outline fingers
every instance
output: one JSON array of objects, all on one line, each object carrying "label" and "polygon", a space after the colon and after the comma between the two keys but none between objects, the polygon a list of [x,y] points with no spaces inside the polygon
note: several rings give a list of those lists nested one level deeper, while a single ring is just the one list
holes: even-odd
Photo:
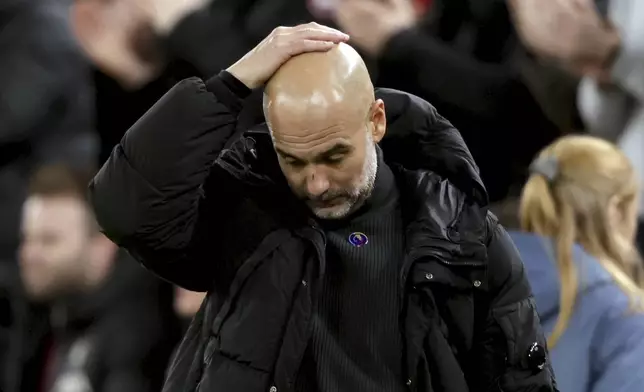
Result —
[{"label": "fingers", "polygon": [[336,43],[348,41],[349,37],[348,35],[338,30],[312,22],[307,24],[294,27],[279,27],[274,30],[272,35],[277,39],[289,39],[287,40],[295,39],[306,40],[327,41]]},{"label": "fingers", "polygon": [[272,39],[276,46],[285,48],[289,56],[293,56],[307,52],[329,51],[335,44],[348,41],[349,36],[341,31],[314,23],[309,24],[292,27],[279,27],[274,30]]},{"label": "fingers", "polygon": [[329,50],[339,43],[349,41],[349,36],[341,31],[314,23],[308,23],[308,24],[291,27],[277,27],[270,36],[270,40],[275,48],[280,48],[289,57],[308,52],[323,52]]},{"label": "fingers", "polygon": [[349,37],[348,35],[338,30],[328,27],[315,24],[309,24],[302,26],[298,26],[294,32],[298,39],[322,41],[327,41],[336,43],[348,41]]},{"label": "fingers", "polygon": [[329,50],[334,47],[338,43],[329,41],[311,40],[305,39],[296,41],[290,48],[290,55],[295,56],[303,53],[314,52],[325,52]]}]

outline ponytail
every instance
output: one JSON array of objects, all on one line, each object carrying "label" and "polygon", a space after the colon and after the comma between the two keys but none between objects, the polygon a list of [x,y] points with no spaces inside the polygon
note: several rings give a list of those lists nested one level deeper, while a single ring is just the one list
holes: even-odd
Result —
[{"label": "ponytail", "polygon": [[576,222],[574,212],[570,206],[560,202],[548,180],[544,175],[533,174],[527,182],[524,188],[521,200],[520,213],[521,225],[524,231],[532,232],[552,238],[554,242],[554,257],[560,278],[559,314],[553,331],[548,340],[548,346],[554,347],[566,329],[573,313],[577,295],[578,283],[577,269],[573,261],[572,254],[577,235]]},{"label": "ponytail", "polygon": [[558,225],[558,214],[555,202],[547,179],[543,175],[533,174],[528,180],[523,189],[521,199],[519,210],[520,223],[523,230],[549,236],[553,236]]},{"label": "ponytail", "polygon": [[565,331],[574,312],[578,288],[578,275],[576,266],[573,260],[572,254],[577,234],[575,218],[574,213],[571,207],[565,203],[561,203],[559,207],[560,218],[557,232],[554,236],[555,246],[555,258],[560,280],[559,312],[555,326],[552,333],[548,338],[548,343],[549,347],[555,347],[557,343]]}]

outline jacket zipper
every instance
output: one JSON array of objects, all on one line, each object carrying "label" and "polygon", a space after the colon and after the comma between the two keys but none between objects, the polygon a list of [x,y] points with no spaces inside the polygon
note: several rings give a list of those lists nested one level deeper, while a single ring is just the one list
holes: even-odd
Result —
[{"label": "jacket zipper", "polygon": [[[316,251],[318,258],[318,262],[320,266],[320,276],[324,276],[324,270],[322,270],[322,262],[324,255],[324,250],[326,247],[326,237],[322,231],[316,224],[312,223],[309,227],[319,234],[322,239],[322,246],[313,238],[309,238],[309,240],[313,245]],[[312,308],[311,315],[317,314],[317,299],[320,286],[319,279],[317,279],[314,286],[313,282],[309,282],[311,293],[311,304]],[[306,347],[301,352],[297,360],[297,368],[294,375],[291,376],[292,383],[295,383],[300,370],[303,358],[306,351]],[[313,325],[312,321],[309,320],[308,330],[309,340],[312,333]],[[289,390],[292,390],[293,385],[289,385]],[[308,346],[308,339],[307,344]]]}]

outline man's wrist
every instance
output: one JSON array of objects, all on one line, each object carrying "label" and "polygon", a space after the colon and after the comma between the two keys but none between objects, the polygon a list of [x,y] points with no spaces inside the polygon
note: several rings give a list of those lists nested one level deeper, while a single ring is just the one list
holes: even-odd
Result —
[{"label": "man's wrist", "polygon": [[248,89],[254,89],[260,85],[255,81],[253,77],[239,67],[238,67],[236,63],[226,69],[226,71],[234,77],[240,82],[244,84]]},{"label": "man's wrist", "polygon": [[242,82],[233,75],[228,72],[224,70],[218,74],[219,77],[222,81],[229,89],[232,92],[241,99],[245,98],[251,93],[251,89],[250,89]]}]

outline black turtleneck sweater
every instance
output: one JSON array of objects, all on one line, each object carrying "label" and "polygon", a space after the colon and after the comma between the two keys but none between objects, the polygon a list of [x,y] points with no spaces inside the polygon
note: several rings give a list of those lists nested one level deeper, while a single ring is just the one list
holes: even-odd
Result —
[{"label": "black turtleneck sweater", "polygon": [[[405,391],[401,373],[402,355],[402,342],[399,324],[399,273],[404,254],[404,234],[397,187],[391,170],[379,158],[379,166],[373,193],[363,207],[349,218],[344,220],[320,222],[327,237],[326,270],[313,319],[313,332],[296,381],[296,392],[390,392]],[[353,233],[363,233],[369,241],[360,247],[354,245],[364,243],[364,237],[353,236],[353,245],[350,239]]]}]

